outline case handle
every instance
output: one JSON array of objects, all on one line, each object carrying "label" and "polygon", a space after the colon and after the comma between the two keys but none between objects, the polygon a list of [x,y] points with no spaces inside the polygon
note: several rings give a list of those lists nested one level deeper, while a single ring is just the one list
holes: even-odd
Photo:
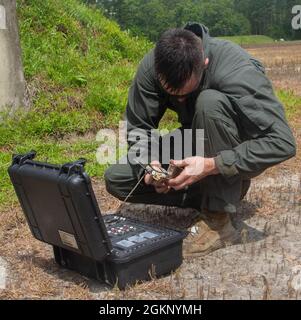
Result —
[{"label": "case handle", "polygon": [[84,167],[87,161],[87,160],[82,158],[76,161],[69,163],[64,164],[61,168],[60,173],[61,174],[66,174],[69,176],[74,173],[83,173],[84,171]]},{"label": "case handle", "polygon": [[20,154],[18,155],[14,154],[13,157],[13,165],[17,164],[20,165],[25,164],[23,163],[27,160],[33,160],[36,156],[37,152],[33,150],[25,154]]}]

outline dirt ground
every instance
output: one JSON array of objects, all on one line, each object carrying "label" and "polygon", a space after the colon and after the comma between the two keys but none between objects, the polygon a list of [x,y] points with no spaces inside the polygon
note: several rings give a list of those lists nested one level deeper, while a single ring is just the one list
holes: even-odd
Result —
[{"label": "dirt ground", "polygon": [[267,72],[269,76],[272,80],[275,87],[279,89],[292,90],[296,94],[300,96],[301,94],[301,49],[301,42],[293,42],[287,45],[276,44],[265,46],[260,46],[252,47],[247,49],[249,53],[259,59],[264,63]]},{"label": "dirt ground", "polygon": [[[0,288],[0,298],[7,299],[171,299],[301,299],[301,224],[300,151],[296,158],[269,170],[259,177],[253,180],[251,188],[233,219],[234,224],[241,234],[241,243],[217,251],[205,257],[185,261],[179,270],[173,275],[148,282],[122,292],[116,288],[112,289],[96,281],[82,277],[76,273],[58,267],[54,262],[51,247],[36,240],[31,235],[23,215],[18,206],[1,213],[0,228]],[[285,74],[279,79],[274,62],[268,59],[272,47],[247,49],[255,55],[267,60],[269,71],[276,87],[284,87],[288,78],[299,80],[291,86],[296,94],[301,93],[299,68],[301,56],[296,58],[293,53],[301,51],[301,45],[293,50],[281,46],[278,51],[284,60],[289,52],[296,69],[291,75]],[[188,211],[157,208],[150,210],[149,206],[143,207],[138,205],[121,209],[122,213],[164,225],[177,224],[187,219],[192,212]],[[107,194],[101,181],[94,181],[94,188],[103,212],[115,211],[121,203]],[[299,146],[301,142],[301,120],[297,117],[290,121]],[[2,271],[6,269],[6,284],[1,277]]]}]

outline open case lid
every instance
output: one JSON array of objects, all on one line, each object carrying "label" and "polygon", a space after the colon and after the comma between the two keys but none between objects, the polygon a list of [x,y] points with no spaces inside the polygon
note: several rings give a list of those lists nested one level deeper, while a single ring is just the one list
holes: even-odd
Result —
[{"label": "open case lid", "polygon": [[84,169],[85,160],[79,160],[73,163],[68,163],[62,166],[58,166],[34,161],[36,154],[35,152],[31,152],[25,155],[17,155],[13,157],[13,162],[8,171],[17,195],[34,237],[46,243],[70,250],[91,258],[98,261],[102,261],[110,255],[112,249],[110,240],[97,203],[92,187],[90,179]]}]

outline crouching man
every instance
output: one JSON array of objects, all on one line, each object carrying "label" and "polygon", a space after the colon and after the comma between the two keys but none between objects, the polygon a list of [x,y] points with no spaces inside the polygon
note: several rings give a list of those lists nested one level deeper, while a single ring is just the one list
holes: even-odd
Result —
[{"label": "crouching man", "polygon": [[[129,202],[195,208],[201,211],[198,220],[184,243],[184,256],[200,256],[237,241],[237,233],[231,222],[231,214],[235,213],[237,204],[246,194],[252,178],[258,176],[265,170],[294,156],[296,152],[295,141],[286,119],[283,107],[276,97],[271,84],[261,63],[252,57],[240,47],[232,43],[210,37],[207,27],[192,22],[183,29],[173,29],[165,32],[151,51],[143,59],[130,89],[126,113],[128,132],[136,129],[143,130],[148,133],[157,127],[168,107],[176,112],[183,129],[202,129],[204,133],[204,155],[197,154],[175,160],[174,164],[183,169],[179,176],[166,182],[156,182],[150,174],[145,175],[144,180],[129,198]],[[105,173],[107,191],[123,201],[135,186],[143,174],[141,167],[136,163],[112,165]],[[157,158],[150,159],[154,168],[160,169],[165,148],[161,148]]]}]

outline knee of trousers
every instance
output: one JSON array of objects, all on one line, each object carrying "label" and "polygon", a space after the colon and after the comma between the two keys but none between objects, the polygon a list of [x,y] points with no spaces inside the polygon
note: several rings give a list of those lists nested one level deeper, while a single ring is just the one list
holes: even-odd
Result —
[{"label": "knee of trousers", "polygon": [[195,114],[193,124],[193,128],[204,130],[205,142],[204,146],[205,156],[211,157],[217,155],[219,151],[231,149],[241,143],[239,132],[235,119],[236,114],[230,101],[226,95],[219,91],[209,89],[211,90],[205,90],[198,96],[195,107]]},{"label": "knee of trousers", "polygon": [[112,165],[112,166],[108,168],[105,172],[104,177],[106,189],[108,193],[109,193],[120,200],[124,200],[127,195],[128,191],[130,187],[129,181],[130,177],[127,179],[126,174],[124,174],[120,172],[121,170],[120,165]]},{"label": "knee of trousers", "polygon": [[204,119],[220,118],[220,115],[227,116],[228,111],[226,110],[232,107],[230,102],[226,95],[221,92],[212,89],[208,89],[201,92],[196,101],[195,108],[195,113],[196,117]]}]

